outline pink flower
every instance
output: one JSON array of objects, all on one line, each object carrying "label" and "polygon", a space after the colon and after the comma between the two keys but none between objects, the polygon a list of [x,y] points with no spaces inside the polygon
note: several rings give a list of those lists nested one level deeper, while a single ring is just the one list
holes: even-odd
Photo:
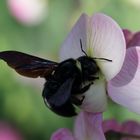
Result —
[{"label": "pink flower", "polygon": [[102,128],[102,115],[100,114],[96,114],[84,112],[81,112],[78,116],[75,122],[74,131],[73,135],[72,132],[71,132],[67,129],[66,128],[62,128],[58,130],[52,135],[51,140],[105,140],[104,134]]},{"label": "pink flower", "polygon": [[127,121],[121,124],[114,120],[107,120],[105,121],[104,121],[102,125],[103,127],[104,132],[107,134],[107,132],[109,132],[108,134],[112,132],[110,131],[114,132],[114,135],[111,136],[110,134],[109,140],[110,138],[111,140],[117,136],[121,138],[117,140],[136,140],[136,136],[138,140],[139,138],[140,140],[140,123],[133,121]]},{"label": "pink flower", "polygon": [[44,18],[47,12],[46,9],[47,11],[47,1],[43,0],[10,0],[6,1],[8,2],[8,7],[10,11],[11,15],[12,15],[20,22],[26,25],[35,25],[40,23]]},{"label": "pink flower", "polygon": [[8,123],[4,122],[0,122],[0,140],[23,140],[19,132],[9,125]]},{"label": "pink flower", "polygon": [[[85,112],[82,112],[77,116],[74,127],[74,131],[73,133],[69,130],[65,128],[62,128],[53,133],[51,137],[51,140],[106,140],[107,137],[107,140],[136,140],[133,138],[140,138],[140,124],[134,121],[127,121],[122,124],[119,123],[115,120],[107,120],[102,122],[102,115],[100,114],[89,113]],[[110,134],[112,135],[109,135]]]},{"label": "pink flower", "polygon": [[134,33],[129,30],[125,29],[123,31],[125,38],[127,46],[127,49],[129,47],[140,46],[140,32],[138,32]]},{"label": "pink flower", "polygon": [[63,44],[60,53],[60,61],[70,58],[77,58],[84,55],[80,47],[80,39],[82,40],[83,48],[87,55],[96,58],[103,58],[107,59],[112,60],[112,62],[100,60],[101,59],[95,59],[96,62],[100,70],[99,79],[95,80],[94,83],[87,92],[83,93],[85,97],[81,106],[80,106],[84,111],[91,112],[95,113],[102,112],[106,109],[107,105],[107,96],[117,103],[122,105],[135,112],[140,113],[140,81],[140,47],[131,47],[126,50],[126,45],[124,35],[121,29],[117,23],[111,18],[103,14],[96,14],[90,17],[85,14],[83,14],[68,35]]}]

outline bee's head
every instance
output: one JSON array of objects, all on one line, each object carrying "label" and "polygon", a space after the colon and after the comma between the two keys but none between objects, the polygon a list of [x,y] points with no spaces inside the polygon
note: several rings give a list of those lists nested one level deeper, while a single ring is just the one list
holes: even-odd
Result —
[{"label": "bee's head", "polygon": [[84,56],[82,56],[77,59],[79,61],[81,65],[81,69],[82,75],[85,81],[88,80],[95,80],[99,78],[97,74],[99,74],[100,70],[96,62],[97,60],[104,61],[112,62],[112,60],[106,58],[98,57],[100,58],[96,57],[92,57],[88,56],[84,49],[83,50],[82,41],[80,38],[80,43],[81,51],[83,52]]},{"label": "bee's head", "polygon": [[[82,56],[78,58],[79,63],[80,61],[81,66],[82,78],[83,76],[84,80],[91,80],[89,79],[94,80],[95,77],[96,80],[95,76],[96,78],[99,71],[99,68],[97,64],[96,65],[96,61],[92,58],[87,56]],[[93,76],[94,78],[92,78]]]}]

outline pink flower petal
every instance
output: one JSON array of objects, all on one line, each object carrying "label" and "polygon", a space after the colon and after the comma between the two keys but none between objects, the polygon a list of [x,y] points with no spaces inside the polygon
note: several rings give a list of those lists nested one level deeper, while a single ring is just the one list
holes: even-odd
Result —
[{"label": "pink flower petal", "polygon": [[0,122],[0,140],[23,140],[23,139],[21,135],[15,128],[11,127],[8,123],[4,122]]},{"label": "pink flower petal", "polygon": [[[121,132],[127,133],[131,134],[140,135],[140,123],[133,121],[128,121],[124,123],[123,124],[121,128]],[[131,140],[133,139],[128,139]]]},{"label": "pink flower petal", "polygon": [[74,140],[74,137],[73,137],[71,132],[67,129],[66,128],[62,128],[58,130],[54,133],[53,134],[50,140]]},{"label": "pink flower petal", "polygon": [[100,114],[96,114],[85,112],[81,112],[78,117],[75,124],[75,136],[76,140],[105,140],[104,134],[102,128],[102,115]]},{"label": "pink flower petal", "polygon": [[69,58],[77,58],[83,55],[84,55],[82,51],[81,52],[80,43],[80,38],[82,41],[82,45],[84,50],[86,46],[87,30],[88,16],[86,14],[82,14],[81,16],[70,32],[62,45],[62,47],[60,51],[60,59],[61,61]]},{"label": "pink flower petal", "polygon": [[140,32],[138,32],[134,33],[126,29],[123,30],[123,31],[125,38],[127,46],[127,48],[136,46],[140,46]]},{"label": "pink flower petal", "polygon": [[129,41],[128,45],[129,47],[140,46],[140,32],[138,32],[134,34],[132,39]]},{"label": "pink flower petal", "polygon": [[[103,122],[103,129],[105,133],[110,131],[110,135],[111,133],[110,129],[111,130],[117,133],[117,132],[123,134],[121,135],[125,134],[128,134],[132,136],[132,135],[139,136],[140,136],[140,123],[133,121],[129,121],[122,123],[124,124],[120,124],[115,120],[107,120]],[[117,140],[136,140],[136,139],[132,137],[128,137],[122,136],[122,138],[120,139]],[[113,139],[113,136],[115,139],[116,137],[114,133],[114,136],[113,135],[111,136],[111,135],[107,138],[110,138],[110,140],[111,140],[111,138]],[[119,135],[118,133],[118,137],[119,139]]]},{"label": "pink flower petal", "polygon": [[105,76],[107,80],[109,80],[113,78],[120,70],[122,66],[124,60],[126,48],[125,43],[125,39],[122,31],[118,24],[112,19],[109,17],[105,15],[101,14],[96,14],[90,18],[89,24],[88,28],[89,26],[87,41],[87,46],[90,52],[92,57],[102,58],[106,58],[107,59],[112,60],[112,62],[104,61],[98,59],[97,62],[102,72]]},{"label": "pink flower petal", "polygon": [[127,49],[126,57],[124,63],[124,64],[120,72],[114,79],[109,82],[108,87],[108,93],[109,95],[112,99],[113,100],[119,104],[120,104],[126,107],[132,111],[139,113],[140,113],[140,47],[129,47],[131,48]]},{"label": "pink flower petal", "polygon": [[[130,31],[126,29],[123,29],[123,31],[126,43],[127,48],[130,47],[129,44],[130,41],[131,43],[131,39],[132,39],[134,34]],[[136,45],[135,44],[135,46],[136,46]]]},{"label": "pink flower petal", "polygon": [[115,120],[105,120],[105,122],[104,120],[102,124],[103,128],[103,131],[106,132],[112,130],[116,131],[120,131],[121,127],[121,125]]}]

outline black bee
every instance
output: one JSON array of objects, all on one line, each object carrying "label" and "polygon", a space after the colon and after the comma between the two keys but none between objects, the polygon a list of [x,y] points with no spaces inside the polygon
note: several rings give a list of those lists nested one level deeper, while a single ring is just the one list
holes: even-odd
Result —
[{"label": "black bee", "polygon": [[87,55],[82,48],[82,43],[80,39],[81,50],[85,55],[75,59],[70,58],[60,63],[55,62],[36,57],[31,55],[15,51],[8,51],[0,52],[0,59],[6,61],[9,66],[16,70],[21,75],[33,78],[41,77],[46,79],[46,83],[45,83],[42,95],[45,103],[53,112],[62,116],[69,117],[76,115],[76,110],[74,105],[79,106],[81,105],[85,97],[84,97],[83,93],[85,93],[90,87],[96,79],[99,79],[98,75],[99,73],[99,68],[96,63],[94,59],[101,59],[109,61],[112,61],[104,58],[94,58],[87,56]]}]

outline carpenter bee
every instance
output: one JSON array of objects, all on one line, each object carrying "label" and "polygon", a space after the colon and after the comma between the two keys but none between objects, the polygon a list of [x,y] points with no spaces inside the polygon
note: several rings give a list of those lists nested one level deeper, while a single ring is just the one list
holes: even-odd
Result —
[{"label": "carpenter bee", "polygon": [[93,58],[88,56],[82,48],[82,42],[80,38],[80,43],[81,49],[84,54],[84,55],[76,59],[71,58],[59,63],[48,60],[47,60],[34,56],[20,52],[14,51],[6,51],[0,52],[0,59],[6,61],[9,66],[16,70],[16,72],[24,76],[30,77],[32,78],[36,78],[40,76],[41,78],[45,78],[46,82],[45,81],[44,88],[42,94],[45,103],[51,110],[57,114],[62,116],[69,117],[76,115],[76,110],[75,105],[80,106],[85,98],[83,94],[87,91],[94,82],[95,80],[99,79],[99,68],[96,63],[95,59],[101,59],[109,61],[112,61],[104,58]]}]

